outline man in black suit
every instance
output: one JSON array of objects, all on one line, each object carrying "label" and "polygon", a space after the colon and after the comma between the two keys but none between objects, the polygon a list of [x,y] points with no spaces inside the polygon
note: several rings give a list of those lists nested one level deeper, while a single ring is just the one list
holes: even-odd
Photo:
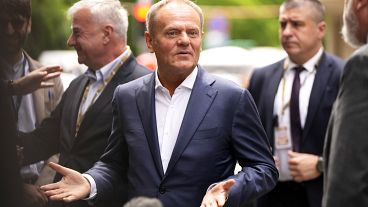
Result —
[{"label": "man in black suit", "polygon": [[339,85],[339,79],[343,63],[340,59],[325,52],[322,45],[322,40],[325,33],[326,24],[324,20],[324,6],[317,0],[292,0],[284,2],[281,6],[279,19],[280,27],[280,40],[283,47],[289,56],[280,61],[260,69],[256,69],[250,80],[249,90],[253,96],[259,111],[263,125],[269,138],[277,165],[280,173],[279,181],[274,190],[257,201],[259,206],[293,206],[317,207],[321,206],[323,180],[322,171],[322,156],[324,138],[332,106],[336,98]]},{"label": "man in black suit", "polygon": [[[147,69],[137,63],[129,48],[126,44],[127,40],[128,17],[126,11],[117,0],[104,1],[100,0],[84,0],[76,3],[69,10],[69,14],[72,18],[72,33],[68,40],[68,45],[75,48],[78,54],[78,61],[90,67],[85,74],[73,80],[69,87],[65,92],[60,102],[49,118],[44,121],[36,130],[21,137],[20,142],[23,147],[24,158],[23,164],[32,163],[46,158],[56,153],[60,153],[59,163],[80,172],[85,172],[97,161],[104,151],[111,131],[112,115],[111,101],[115,88],[119,85],[130,81],[149,73]],[[96,203],[97,206],[122,206],[121,200],[113,203]],[[66,205],[69,206],[89,206],[85,200]],[[61,175],[55,175],[55,181],[61,180]],[[52,203],[56,206],[62,203]]]}]

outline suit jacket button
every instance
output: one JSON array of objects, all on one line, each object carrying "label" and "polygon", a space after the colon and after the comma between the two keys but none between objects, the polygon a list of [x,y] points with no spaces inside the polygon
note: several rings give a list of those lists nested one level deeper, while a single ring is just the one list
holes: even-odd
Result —
[{"label": "suit jacket button", "polygon": [[162,194],[164,194],[166,192],[166,188],[160,185],[159,189],[159,193]]}]

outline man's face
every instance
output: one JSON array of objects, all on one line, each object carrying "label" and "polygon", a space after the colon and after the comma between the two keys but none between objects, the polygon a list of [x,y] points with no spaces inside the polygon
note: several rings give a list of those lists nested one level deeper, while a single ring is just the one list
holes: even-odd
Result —
[{"label": "man's face", "polygon": [[91,68],[91,69],[96,70],[103,66],[104,64],[101,65],[99,60],[103,57],[105,52],[103,48],[104,37],[102,27],[94,21],[90,12],[88,9],[81,9],[75,13],[72,19],[72,24],[71,26],[72,32],[67,42],[68,46],[74,47],[78,55],[78,61],[80,64],[84,64]]},{"label": "man's face", "polygon": [[280,41],[284,49],[287,53],[291,60],[298,64],[302,64],[309,59],[318,51],[321,46],[321,42],[323,38],[325,30],[325,22],[316,23],[313,18],[314,13],[308,4],[303,7],[298,7],[287,9],[282,8],[280,11],[279,22],[279,35]]},{"label": "man's face", "polygon": [[185,4],[178,4],[174,2],[166,5],[160,9],[152,22],[154,30],[145,34],[147,45],[151,52],[155,52],[157,60],[159,71],[163,71],[175,74],[184,74],[188,75],[194,68],[197,64],[201,49],[202,32],[199,14],[191,7]]},{"label": "man's face", "polygon": [[358,47],[364,44],[364,38],[363,36],[363,41],[358,39],[359,33],[359,24],[357,16],[353,10],[353,0],[349,0],[351,1],[345,1],[344,11],[343,16],[343,21],[342,34],[345,41],[346,42],[353,47]]},{"label": "man's face", "polygon": [[31,20],[26,18],[26,17],[19,15],[4,14],[0,14],[0,49],[1,53],[5,53],[8,55],[10,55],[18,53],[22,48],[24,44],[27,37],[31,30]]}]

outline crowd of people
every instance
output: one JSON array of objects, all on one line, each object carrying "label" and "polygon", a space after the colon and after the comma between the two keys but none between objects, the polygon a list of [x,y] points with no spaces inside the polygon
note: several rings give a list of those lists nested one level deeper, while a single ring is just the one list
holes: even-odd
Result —
[{"label": "crowd of people", "polygon": [[[241,87],[232,82],[209,73],[198,63],[204,31],[204,14],[197,4],[189,0],[162,0],[152,5],[147,13],[145,39],[149,52],[155,56],[155,71],[150,70],[139,64],[127,43],[128,15],[119,0],[80,0],[68,9],[68,14],[71,18],[71,33],[66,44],[77,51],[79,63],[88,66],[88,70],[74,80],[64,92],[59,76],[62,70],[61,66],[43,66],[31,58],[23,48],[31,29],[31,0],[0,0],[0,92],[1,128],[0,155],[4,168],[0,174],[1,204],[12,207],[24,206],[35,207],[52,206],[85,207],[89,206],[106,207],[179,207],[184,206],[219,207],[225,206],[238,207],[250,206],[265,207],[317,207],[368,206],[367,181],[368,166],[366,162],[368,143],[365,139],[368,119],[368,48],[368,0],[345,0],[342,32],[344,40],[352,46],[359,48],[346,62],[324,50],[323,41],[326,32],[325,7],[319,0],[287,0],[279,6],[279,40],[288,57],[266,67],[255,69],[247,89]],[[241,170],[234,173],[236,163],[241,166]]]}]

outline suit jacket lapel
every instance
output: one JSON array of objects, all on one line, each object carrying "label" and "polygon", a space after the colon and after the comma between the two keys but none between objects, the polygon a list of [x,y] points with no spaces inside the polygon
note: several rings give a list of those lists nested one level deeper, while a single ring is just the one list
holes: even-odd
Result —
[{"label": "suit jacket lapel", "polygon": [[274,143],[274,139],[272,138],[274,127],[274,104],[278,88],[283,75],[284,68],[283,65],[284,61],[280,61],[278,66],[272,69],[274,71],[270,71],[270,76],[266,77],[269,82],[268,86],[265,91],[266,93],[265,97],[266,101],[264,101],[265,105],[265,122],[268,122],[264,125],[269,127],[265,129],[272,147],[273,147]]},{"label": "suit jacket lapel", "polygon": [[322,97],[326,90],[326,87],[329,81],[331,75],[332,65],[330,61],[327,57],[325,53],[324,52],[321,58],[320,64],[317,69],[314,82],[313,84],[309,102],[308,111],[304,128],[303,133],[303,142],[309,131],[314,118],[315,114],[319,107],[321,102]]},{"label": "suit jacket lapel", "polygon": [[207,75],[205,71],[198,65],[198,72],[196,80],[194,85],[192,91],[186,110],[177,139],[165,176],[168,175],[179,159],[181,155],[192,138],[206,114],[217,94],[217,90],[213,89],[212,85],[215,81],[215,79]]},{"label": "suit jacket lapel", "polygon": [[[38,125],[41,123],[42,119],[46,117],[45,98],[45,89],[38,89],[32,93],[32,96],[35,109],[36,119],[36,125]],[[39,67],[40,67],[39,63],[35,62],[24,50],[23,52],[24,54],[26,59],[27,59],[29,66],[29,72],[31,72],[35,70]]]},{"label": "suit jacket lapel", "polygon": [[[124,64],[120,67],[115,75],[107,85],[103,91],[97,99],[89,108],[86,112],[84,118],[80,127],[80,132],[82,128],[84,129],[88,129],[88,125],[93,123],[94,117],[102,110],[108,105],[111,104],[111,95],[114,91],[116,87],[120,84],[126,83],[127,82],[131,80],[127,80],[128,75],[134,71],[134,67],[130,66],[134,58],[133,55],[126,60]],[[82,92],[81,97],[83,94]],[[84,92],[84,87],[83,90]]]},{"label": "suit jacket lapel", "polygon": [[163,170],[160,153],[158,140],[157,129],[155,109],[155,74],[151,74],[153,75],[148,76],[144,79],[144,83],[142,87],[137,89],[136,96],[137,97],[136,102],[138,110],[149,146],[156,168],[162,179],[163,175]]},{"label": "suit jacket lapel", "polygon": [[[88,78],[86,76],[82,76],[81,79],[80,84],[77,85],[75,90],[71,90],[74,91],[75,91],[75,98],[73,99],[71,105],[72,103],[71,109],[74,109],[69,113],[73,113],[71,115],[73,118],[72,128],[73,130],[73,135],[75,134],[76,130],[77,121],[79,112],[80,104],[85,88],[88,82]],[[75,141],[74,137],[71,141],[70,139],[70,143],[72,143]],[[79,132],[81,127],[80,125]]]}]

